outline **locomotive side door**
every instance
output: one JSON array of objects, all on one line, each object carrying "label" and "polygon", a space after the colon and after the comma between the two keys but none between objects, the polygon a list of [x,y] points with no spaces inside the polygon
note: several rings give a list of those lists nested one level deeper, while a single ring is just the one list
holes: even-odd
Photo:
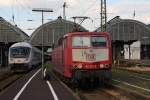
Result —
[{"label": "locomotive side door", "polygon": [[62,56],[62,63],[64,67],[65,70],[66,64],[66,59],[67,51],[66,53],[67,49],[67,38],[65,38],[63,39],[63,43]]},{"label": "locomotive side door", "polygon": [[70,67],[71,55],[70,54],[71,52],[69,44],[69,37],[65,37],[63,43],[63,52],[64,50],[63,54],[63,58],[64,68],[64,76],[68,77],[68,79],[71,75],[70,71]]}]

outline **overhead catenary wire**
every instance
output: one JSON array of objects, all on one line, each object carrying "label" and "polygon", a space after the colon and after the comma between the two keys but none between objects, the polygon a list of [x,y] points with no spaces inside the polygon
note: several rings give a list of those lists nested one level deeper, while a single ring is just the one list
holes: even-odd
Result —
[{"label": "overhead catenary wire", "polygon": [[[26,9],[27,13],[32,16],[31,9],[33,9],[29,6],[30,5],[26,6],[23,4],[21,4],[23,3],[18,0],[16,0],[16,4],[17,2],[22,9]],[[26,2],[26,4],[27,4],[27,3]]]},{"label": "overhead catenary wire", "polygon": [[12,20],[11,20],[14,25],[19,26],[20,26],[19,23],[20,23],[20,19],[21,19],[23,18],[19,16],[22,16],[20,15],[20,11],[22,8],[20,10],[20,6],[19,5],[21,4],[18,4],[17,0],[12,0],[11,3],[12,19],[11,17]]},{"label": "overhead catenary wire", "polygon": [[[97,5],[98,0],[93,0],[89,2],[91,3],[89,4],[88,2],[88,6],[85,8],[79,8],[82,9],[78,11],[80,11],[78,15],[86,16],[86,15],[89,17],[91,16],[87,15],[88,12],[89,13],[88,11],[94,7],[95,7],[96,3]],[[93,22],[92,18],[89,18],[92,22]],[[81,4],[81,2],[78,2],[78,4]],[[84,0],[84,2],[85,2],[85,1]],[[98,4],[99,4],[99,3],[98,2]]]},{"label": "overhead catenary wire", "polygon": [[15,23],[15,0],[9,0],[10,8],[9,14],[10,18],[10,23],[11,21],[14,25]]},{"label": "overhead catenary wire", "polygon": [[14,0],[13,0],[13,4],[11,4],[11,8],[12,16],[12,22],[15,23],[15,19],[14,8]]},{"label": "overhead catenary wire", "polygon": [[98,0],[94,0],[96,1],[92,1],[94,2],[90,4],[84,11],[83,16],[87,14],[89,10],[93,8],[97,1]]},{"label": "overhead catenary wire", "polygon": [[[13,0],[12,5],[12,9],[13,7],[12,12],[13,14],[11,15],[14,15],[14,20],[13,24],[15,24],[16,25],[17,23],[17,27],[18,25],[21,29],[21,26],[23,30],[25,27],[20,24],[23,23],[27,22],[27,20],[29,17],[30,15],[30,18],[33,18],[34,15],[31,11],[31,6],[26,2],[22,2],[19,0]],[[25,14],[26,12],[26,19],[24,15],[23,19],[20,14],[20,13]],[[22,11],[23,9],[23,13]],[[15,20],[16,19],[18,20]]]}]

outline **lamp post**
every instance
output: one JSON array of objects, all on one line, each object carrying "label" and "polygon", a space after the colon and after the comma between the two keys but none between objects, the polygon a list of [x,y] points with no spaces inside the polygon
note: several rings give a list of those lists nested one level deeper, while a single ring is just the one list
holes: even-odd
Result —
[{"label": "lamp post", "polygon": [[145,36],[141,38],[143,39],[145,44],[144,51],[144,58],[147,58],[147,49],[146,42],[148,38],[149,40],[149,37]]},{"label": "lamp post", "polygon": [[[41,22],[42,20],[42,25],[43,27],[44,19],[44,14],[43,16],[44,12],[53,12],[53,10],[52,9],[40,8],[33,8],[35,9],[31,9],[33,10],[31,11],[40,12],[42,13],[42,17]],[[42,79],[44,79],[44,41],[43,28],[42,29],[42,38],[41,36],[42,40]]]}]

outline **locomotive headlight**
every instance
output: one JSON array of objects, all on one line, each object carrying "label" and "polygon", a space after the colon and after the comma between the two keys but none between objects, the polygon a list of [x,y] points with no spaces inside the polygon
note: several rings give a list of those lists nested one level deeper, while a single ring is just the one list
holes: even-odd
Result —
[{"label": "locomotive headlight", "polygon": [[100,64],[100,68],[104,68],[104,64]]},{"label": "locomotive headlight", "polygon": [[26,58],[25,61],[28,61],[28,58]]},{"label": "locomotive headlight", "polygon": [[81,69],[83,67],[82,64],[78,64],[77,68]]},{"label": "locomotive headlight", "polygon": [[100,68],[109,68],[109,64],[100,64]]},{"label": "locomotive headlight", "polygon": [[28,63],[28,58],[25,58],[24,61],[24,63]]},{"label": "locomotive headlight", "polygon": [[10,64],[14,63],[14,59],[12,58],[9,59],[9,64]]},{"label": "locomotive headlight", "polygon": [[10,61],[13,61],[13,58],[10,58]]}]

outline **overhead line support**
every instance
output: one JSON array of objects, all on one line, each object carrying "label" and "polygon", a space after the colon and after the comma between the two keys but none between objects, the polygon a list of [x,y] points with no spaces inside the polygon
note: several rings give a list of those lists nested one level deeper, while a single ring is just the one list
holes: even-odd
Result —
[{"label": "overhead line support", "polygon": [[[44,12],[53,12],[53,10],[52,9],[42,8],[36,8],[32,9],[32,11],[39,12],[43,13],[42,14],[42,27],[44,23]],[[42,30],[42,78],[43,80],[45,76],[44,75],[44,40],[43,27]]]}]

